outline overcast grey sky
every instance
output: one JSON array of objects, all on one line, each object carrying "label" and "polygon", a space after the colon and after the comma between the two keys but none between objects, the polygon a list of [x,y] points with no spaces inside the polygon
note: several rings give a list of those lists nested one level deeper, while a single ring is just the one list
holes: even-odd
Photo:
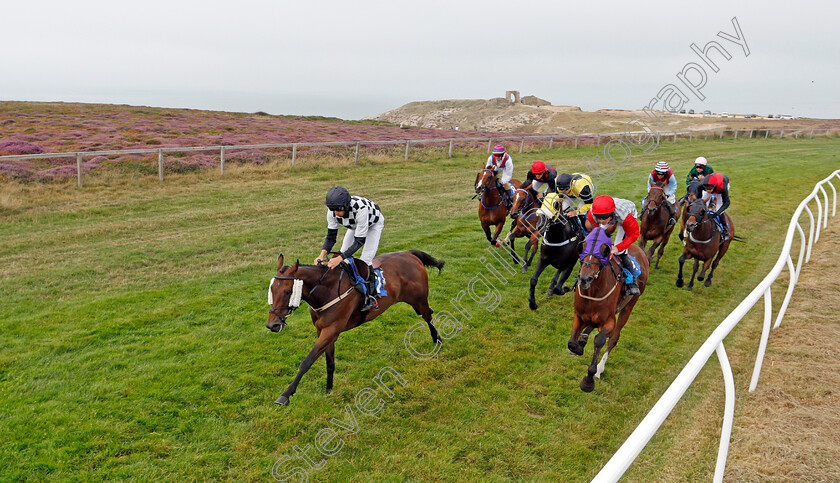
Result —
[{"label": "overcast grey sky", "polygon": [[[687,107],[720,111],[840,118],[840,62],[839,3],[827,1],[704,2],[680,4],[671,1],[611,2],[388,1],[335,2],[293,1],[188,2],[149,0],[142,2],[96,1],[52,2],[5,2],[0,37],[0,100],[78,101],[289,114],[319,114],[354,119],[390,110],[410,101],[502,97],[507,89],[535,95],[557,104],[577,105],[587,110],[644,107],[666,84],[673,83],[690,93],[675,77],[689,61],[702,63],[689,47],[693,42],[701,48],[715,39],[733,56],[728,61],[711,53],[720,68],[716,74],[703,64],[708,75],[702,103],[692,95]],[[720,31],[735,34],[731,18],[736,16],[751,54],[747,58],[739,45],[715,36]]]}]

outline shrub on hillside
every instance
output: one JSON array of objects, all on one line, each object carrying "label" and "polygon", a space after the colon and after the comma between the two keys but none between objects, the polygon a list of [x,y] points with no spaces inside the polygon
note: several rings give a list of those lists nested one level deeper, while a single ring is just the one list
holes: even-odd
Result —
[{"label": "shrub on hillside", "polygon": [[39,154],[45,152],[44,148],[37,144],[31,142],[15,139],[6,140],[0,141],[0,153],[5,154],[12,155]]}]

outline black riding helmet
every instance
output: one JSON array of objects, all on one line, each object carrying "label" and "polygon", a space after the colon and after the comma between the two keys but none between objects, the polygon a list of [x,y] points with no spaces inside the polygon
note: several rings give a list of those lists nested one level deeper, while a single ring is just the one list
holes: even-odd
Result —
[{"label": "black riding helmet", "polygon": [[331,211],[344,210],[346,215],[349,210],[349,206],[351,201],[351,196],[345,187],[338,186],[334,186],[327,192],[325,204]]},{"label": "black riding helmet", "polygon": [[572,180],[572,175],[565,173],[561,173],[563,174],[558,175],[555,181],[556,186],[557,190],[563,191],[570,188]]}]

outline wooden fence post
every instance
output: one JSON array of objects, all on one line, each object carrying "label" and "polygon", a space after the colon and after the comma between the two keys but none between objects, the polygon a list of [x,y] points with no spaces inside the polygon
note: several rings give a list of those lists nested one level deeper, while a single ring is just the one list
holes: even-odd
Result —
[{"label": "wooden fence post", "polygon": [[578,147],[578,136],[575,136],[574,149],[577,149]]},{"label": "wooden fence post", "polygon": [[83,187],[82,186],[82,157],[81,153],[77,153],[77,183],[79,188]]},{"label": "wooden fence post", "polygon": [[164,159],[162,149],[158,149],[158,161],[159,175],[160,181],[164,181]]},{"label": "wooden fence post", "polygon": [[405,161],[408,161],[409,157],[409,155],[410,141],[408,140],[406,141],[405,154],[405,158],[404,156]]},{"label": "wooden fence post", "polygon": [[293,148],[291,165],[293,167],[295,166],[296,158],[297,145],[296,143],[292,146]]},{"label": "wooden fence post", "polygon": [[551,138],[550,136],[549,148],[548,148],[549,150],[553,149],[553,138],[554,140],[553,135]]},{"label": "wooden fence post", "polygon": [[450,139],[449,146],[448,157],[451,158],[452,158],[453,154],[454,142],[454,140]]},{"label": "wooden fence post", "polygon": [[224,173],[225,157],[225,147],[221,145],[220,152],[220,173],[222,174]]},{"label": "wooden fence post", "polygon": [[358,165],[359,157],[360,146],[360,142],[357,142],[355,148],[355,164]]},{"label": "wooden fence post", "polygon": [[524,146],[525,140],[524,136],[521,140],[521,142],[519,152],[520,154],[523,153]]}]

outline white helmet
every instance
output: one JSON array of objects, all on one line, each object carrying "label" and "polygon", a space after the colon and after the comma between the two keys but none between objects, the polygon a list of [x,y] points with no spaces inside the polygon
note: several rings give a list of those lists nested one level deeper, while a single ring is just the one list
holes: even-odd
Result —
[{"label": "white helmet", "polygon": [[707,165],[707,161],[705,157],[699,156],[701,157],[696,158],[695,163],[695,165],[700,165],[705,166]]}]

